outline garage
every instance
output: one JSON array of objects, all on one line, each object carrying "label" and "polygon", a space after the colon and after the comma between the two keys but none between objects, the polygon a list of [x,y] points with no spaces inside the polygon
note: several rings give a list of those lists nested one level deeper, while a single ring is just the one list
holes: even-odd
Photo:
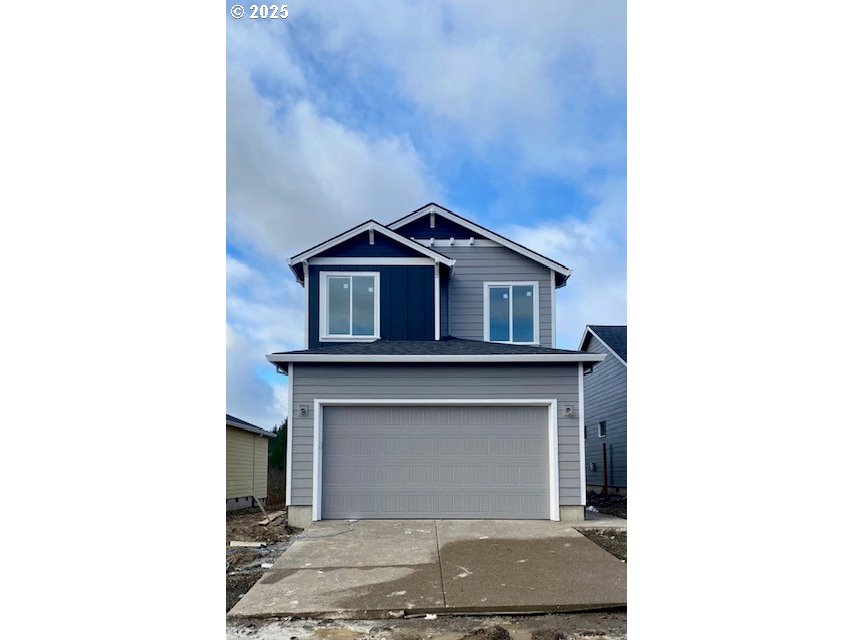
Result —
[{"label": "garage", "polygon": [[487,519],[548,519],[553,513],[551,459],[551,436],[548,405],[456,404],[328,404],[319,408],[320,446],[316,452],[319,472],[315,477],[315,489],[321,497],[322,519],[482,518]]}]

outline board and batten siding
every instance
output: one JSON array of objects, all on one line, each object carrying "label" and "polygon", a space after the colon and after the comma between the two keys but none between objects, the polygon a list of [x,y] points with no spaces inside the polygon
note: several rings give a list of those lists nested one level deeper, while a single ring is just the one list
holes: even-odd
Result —
[{"label": "board and batten siding", "polygon": [[254,434],[238,429],[226,425],[226,499],[252,497],[263,498],[267,497],[267,475],[268,437]]},{"label": "board and batten siding", "polygon": [[449,334],[462,339],[484,340],[484,301],[483,282],[519,281],[538,281],[539,309],[539,337],[541,346],[552,347],[552,312],[551,270],[543,265],[503,246],[486,247],[460,245],[450,247],[442,246],[439,250],[448,257],[456,260],[453,275],[449,282]]},{"label": "board and batten siding", "polygon": [[[559,505],[580,505],[584,503],[580,481],[580,446],[578,414],[578,371],[575,363],[546,365],[532,364],[329,364],[293,364],[292,496],[291,505],[313,505],[313,440],[315,399],[506,399],[511,398],[556,399],[558,403],[558,447]],[[575,408],[572,417],[563,417],[563,408],[568,402]],[[307,408],[307,416],[300,416],[300,406]]]},{"label": "board and batten siding", "polygon": [[[587,426],[586,455],[587,470],[586,475],[588,485],[603,486],[604,482],[602,444],[607,445],[608,483],[610,487],[627,487],[627,367],[607,350],[597,337],[591,336],[586,352],[607,354],[605,360],[595,364],[593,372],[584,377],[585,415],[585,422]],[[598,426],[600,421],[606,421],[606,436],[602,438],[598,437]],[[596,470],[592,471],[591,466],[595,462]]]}]

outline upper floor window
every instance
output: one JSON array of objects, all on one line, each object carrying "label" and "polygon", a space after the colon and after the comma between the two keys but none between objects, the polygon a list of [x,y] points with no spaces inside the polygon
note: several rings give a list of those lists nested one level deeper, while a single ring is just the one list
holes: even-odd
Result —
[{"label": "upper floor window", "polygon": [[484,337],[486,341],[522,344],[539,344],[539,323],[538,282],[485,282],[484,287]]},{"label": "upper floor window", "polygon": [[379,338],[379,286],[380,278],[378,272],[320,272],[320,341],[333,341],[373,340]]}]

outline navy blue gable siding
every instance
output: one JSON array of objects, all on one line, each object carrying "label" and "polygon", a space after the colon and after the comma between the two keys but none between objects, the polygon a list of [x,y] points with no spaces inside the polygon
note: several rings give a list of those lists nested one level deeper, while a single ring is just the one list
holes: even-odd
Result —
[{"label": "navy blue gable siding", "polygon": [[445,218],[438,214],[435,214],[435,228],[430,228],[430,215],[426,214],[421,217],[395,230],[399,234],[407,238],[425,239],[425,238],[448,239],[452,237],[457,239],[474,237],[481,240],[483,236],[452,221]]},{"label": "navy blue gable siding", "polygon": [[374,232],[374,245],[369,244],[369,233],[366,231],[346,241],[334,246],[318,255],[324,257],[424,257],[422,253],[416,251],[377,231]]},{"label": "navy blue gable siding", "polygon": [[366,265],[310,265],[309,270],[309,348],[333,344],[333,342],[319,342],[319,292],[320,272],[342,271],[347,272],[365,271],[380,272],[380,337],[384,339],[407,340],[435,340],[434,313],[434,266]]}]

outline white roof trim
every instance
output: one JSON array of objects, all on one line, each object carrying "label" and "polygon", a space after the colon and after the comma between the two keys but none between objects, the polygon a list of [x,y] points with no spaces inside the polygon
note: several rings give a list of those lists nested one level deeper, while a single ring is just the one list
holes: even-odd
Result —
[{"label": "white roof trim", "polygon": [[587,325],[579,343],[578,350],[582,350],[582,346],[588,334],[593,335],[598,341],[602,343],[609,352],[618,360],[627,367],[627,362],[620,357],[607,343],[604,339],[603,339],[597,334]]},{"label": "white roof trim", "polygon": [[464,219],[444,208],[436,205],[430,205],[424,208],[420,209],[397,221],[388,225],[389,229],[395,230],[429,213],[436,213],[462,226],[478,233],[497,243],[513,250],[533,260],[542,264],[567,277],[571,276],[572,270],[538,254],[477,224]]},{"label": "white roof trim", "polygon": [[434,260],[450,267],[454,265],[455,261],[415,242],[373,221],[368,221],[350,230],[315,247],[288,259],[288,264],[292,267],[296,264],[306,260],[362,233],[371,230],[376,231]]},{"label": "white roof trim", "polygon": [[340,354],[270,354],[266,356],[268,361],[275,364],[286,363],[311,362],[341,362],[364,363],[425,362],[433,363],[444,362],[456,362],[473,363],[485,362],[494,363],[517,362],[599,362],[605,359],[604,354],[581,353],[583,354],[524,354],[480,355],[386,355]]}]

